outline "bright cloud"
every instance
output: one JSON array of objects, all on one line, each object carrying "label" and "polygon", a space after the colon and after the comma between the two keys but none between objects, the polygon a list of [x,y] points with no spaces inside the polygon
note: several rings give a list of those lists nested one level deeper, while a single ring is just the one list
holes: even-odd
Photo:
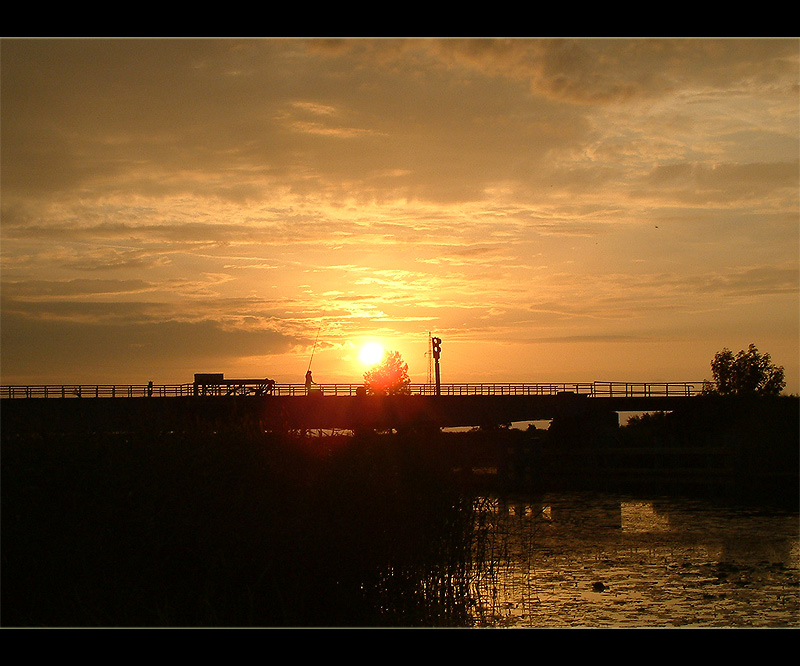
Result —
[{"label": "bright cloud", "polygon": [[425,381],[428,332],[442,336],[445,381],[696,380],[709,375],[709,359],[724,346],[740,349],[753,342],[786,367],[789,390],[798,392],[799,107],[798,42],[793,39],[525,39],[163,40],[6,39],[2,40],[2,381],[184,381],[200,369],[300,381],[318,329],[322,331],[314,362],[317,381],[361,381],[351,353],[356,341],[375,337],[404,355],[414,381]]}]

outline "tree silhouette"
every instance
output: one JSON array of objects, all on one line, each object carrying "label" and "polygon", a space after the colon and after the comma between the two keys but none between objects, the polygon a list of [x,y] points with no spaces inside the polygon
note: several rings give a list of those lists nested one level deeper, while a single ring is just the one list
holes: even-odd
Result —
[{"label": "tree silhouette", "polygon": [[408,376],[408,365],[403,361],[399,352],[387,351],[382,361],[364,374],[364,384],[368,394],[381,395],[387,395],[406,394],[410,392],[410,380]]},{"label": "tree silhouette", "polygon": [[779,395],[785,386],[784,373],[784,367],[772,364],[769,353],[761,355],[754,344],[750,344],[747,350],[741,350],[735,356],[731,350],[726,348],[717,353],[711,363],[714,382],[714,388],[710,391],[723,395]]}]

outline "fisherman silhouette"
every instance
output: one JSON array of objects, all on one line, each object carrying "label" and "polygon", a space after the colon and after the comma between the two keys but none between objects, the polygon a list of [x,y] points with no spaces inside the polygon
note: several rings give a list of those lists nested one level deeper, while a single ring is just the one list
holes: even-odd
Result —
[{"label": "fisherman silhouette", "polygon": [[308,370],[305,377],[305,387],[307,392],[311,390],[311,386],[315,383],[312,378],[312,374],[311,370]]}]

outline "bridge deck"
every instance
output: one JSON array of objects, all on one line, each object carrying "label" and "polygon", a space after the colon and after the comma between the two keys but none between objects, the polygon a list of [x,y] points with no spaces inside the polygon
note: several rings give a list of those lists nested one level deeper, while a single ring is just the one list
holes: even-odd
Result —
[{"label": "bridge deck", "polygon": [[195,395],[193,385],[183,385],[180,392],[161,391],[161,387],[109,387],[97,386],[65,387],[3,387],[2,398],[3,427],[6,432],[34,427],[122,430],[150,427],[166,430],[176,430],[205,423],[216,429],[235,423],[252,423],[267,429],[325,428],[346,429],[400,427],[425,425],[437,427],[488,425],[554,419],[561,417],[592,419],[601,414],[629,411],[669,411],[697,395],[692,385],[582,384],[583,391],[569,390],[570,385],[549,385],[546,392],[541,385],[451,385],[442,387],[442,395],[418,392],[405,395],[379,396],[358,395],[353,387],[323,387],[323,391],[306,394],[304,387],[276,387],[272,395],[217,394]]},{"label": "bridge deck", "polygon": [[[308,393],[304,384],[268,384],[269,380],[255,379],[239,380],[230,379],[211,384],[186,383],[182,384],[151,384],[117,385],[113,384],[53,385],[0,385],[0,399],[33,398],[111,398],[217,396],[245,395],[254,396],[303,396]],[[460,383],[442,384],[439,391],[441,396],[552,396],[568,393],[595,398],[691,397],[702,393],[705,386],[703,381],[691,382],[634,382],[540,383]],[[313,387],[312,394],[327,396],[357,396],[362,384],[320,384]],[[407,394],[421,396],[434,396],[437,388],[431,384],[411,384]]]}]

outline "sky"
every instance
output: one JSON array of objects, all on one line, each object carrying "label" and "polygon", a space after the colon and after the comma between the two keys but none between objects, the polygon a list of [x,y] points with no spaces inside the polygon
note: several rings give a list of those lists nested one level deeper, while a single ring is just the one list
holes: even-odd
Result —
[{"label": "sky", "polygon": [[0,260],[0,381],[4,384],[188,384],[196,372],[221,372],[228,378],[273,378],[279,383],[302,383],[309,363],[319,383],[362,383],[365,369],[358,352],[370,340],[402,354],[414,384],[429,380],[429,335],[442,338],[441,382],[679,382],[711,379],[710,361],[724,347],[737,351],[753,343],[786,371],[787,392],[800,393],[800,203],[800,39],[640,39],[528,38],[434,39],[19,39],[0,40]]}]

